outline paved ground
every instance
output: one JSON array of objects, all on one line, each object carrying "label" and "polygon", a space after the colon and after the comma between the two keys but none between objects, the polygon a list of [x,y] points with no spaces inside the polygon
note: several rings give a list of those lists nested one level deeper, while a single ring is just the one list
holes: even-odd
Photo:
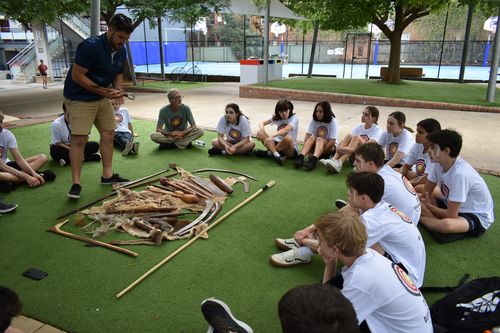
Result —
[{"label": "paved ground", "polygon": [[[462,156],[478,169],[500,175],[500,150],[494,147],[500,147],[500,136],[495,134],[500,125],[500,114],[481,113],[458,111],[414,109],[406,108],[380,107],[381,115],[379,124],[385,128],[385,121],[388,114],[396,110],[403,111],[407,117],[407,123],[409,127],[415,128],[417,122],[425,118],[432,117],[440,121],[443,127],[455,129],[463,135],[464,141]],[[205,128],[213,129],[224,112],[225,105],[232,102],[237,103],[245,114],[249,116],[253,132],[257,131],[259,122],[270,117],[274,110],[276,100],[240,98],[238,91],[239,83],[219,83],[202,88],[191,90],[183,91],[184,101],[193,111],[197,124]],[[7,118],[6,122],[16,125],[25,125],[53,119],[61,112],[62,96],[62,82],[51,83],[46,91],[38,84],[21,85],[14,85],[7,81],[0,81],[0,108],[5,114],[16,118]],[[127,101],[126,105],[133,117],[152,120],[156,120],[160,108],[167,103],[166,95],[162,93],[135,93],[136,101]],[[339,132],[342,137],[359,123],[363,105],[341,104],[334,104],[333,109],[339,124]],[[299,138],[303,138],[313,110],[315,103],[298,101],[293,101],[300,125]],[[148,137],[150,133],[140,133],[143,140]]]}]

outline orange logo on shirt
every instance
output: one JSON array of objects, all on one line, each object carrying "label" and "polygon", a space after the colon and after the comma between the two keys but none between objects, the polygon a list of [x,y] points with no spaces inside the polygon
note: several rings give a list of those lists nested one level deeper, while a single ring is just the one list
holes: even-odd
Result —
[{"label": "orange logo on shirt", "polygon": [[321,126],[316,129],[316,137],[323,138],[323,139],[327,139],[328,135],[328,130],[325,126]]},{"label": "orange logo on shirt", "polygon": [[416,172],[418,176],[422,176],[425,172],[426,167],[425,160],[421,159],[418,159],[416,163]]},{"label": "orange logo on shirt", "polygon": [[412,185],[405,176],[401,176],[402,178],[403,183],[408,191],[413,195],[416,195],[416,191],[414,189]]},{"label": "orange logo on shirt", "polygon": [[360,134],[360,138],[365,142],[366,142],[370,139],[369,138],[366,134],[362,134],[361,136]]},{"label": "orange logo on shirt", "polygon": [[242,136],[240,131],[234,128],[229,131],[228,136],[233,140],[241,140],[241,136]]},{"label": "orange logo on shirt", "polygon": [[182,118],[180,117],[175,117],[171,119],[170,124],[173,128],[180,126],[182,123]]},{"label": "orange logo on shirt", "polygon": [[412,223],[411,218],[410,218],[407,216],[401,211],[397,209],[397,208],[390,205],[389,207],[391,211],[399,216],[404,222],[412,224],[410,223]]},{"label": "orange logo on shirt", "polygon": [[117,123],[121,123],[123,120],[123,116],[120,114],[115,114],[115,119]]},{"label": "orange logo on shirt", "polygon": [[398,279],[405,288],[409,293],[415,296],[419,296],[421,295],[420,291],[415,283],[401,267],[394,263],[392,263],[392,267]]},{"label": "orange logo on shirt", "polygon": [[399,145],[398,143],[394,142],[393,142],[389,144],[388,149],[388,153],[390,158],[392,158],[396,153],[398,149]]},{"label": "orange logo on shirt", "polygon": [[449,192],[449,187],[448,189],[447,185],[442,182],[441,181],[441,185],[440,188],[442,193],[445,200],[448,200]]}]

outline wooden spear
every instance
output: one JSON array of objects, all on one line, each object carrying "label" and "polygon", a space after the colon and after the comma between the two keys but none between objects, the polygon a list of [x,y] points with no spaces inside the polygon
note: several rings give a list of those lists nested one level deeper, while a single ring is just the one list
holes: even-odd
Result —
[{"label": "wooden spear", "polygon": [[122,291],[116,295],[116,298],[120,298],[143,280],[159,268],[200,238],[205,232],[207,232],[224,220],[237,210],[249,202],[276,183],[273,179],[264,186],[242,202],[233,208],[221,217],[212,223],[204,230],[180,247],[174,252],[160,262],[136,280]]}]

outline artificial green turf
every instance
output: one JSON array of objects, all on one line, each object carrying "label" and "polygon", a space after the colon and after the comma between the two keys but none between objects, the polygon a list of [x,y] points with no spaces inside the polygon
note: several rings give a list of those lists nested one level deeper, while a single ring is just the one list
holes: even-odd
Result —
[{"label": "artificial green turf", "polygon": [[496,106],[500,106],[500,89],[496,89],[495,101],[491,103],[486,102],[487,84],[466,84],[439,82],[409,81],[402,81],[397,84],[389,84],[374,80],[352,79],[324,78],[294,78],[286,80],[274,81],[262,86],[278,88],[337,93],[395,98],[417,100],[475,105]]},{"label": "artificial green turf", "polygon": [[135,88],[140,88],[142,87],[155,89],[162,90],[166,91],[173,88],[184,90],[194,89],[209,86],[211,83],[201,82],[193,82],[183,81],[179,82],[167,81],[145,81],[143,85],[139,85]]},{"label": "artificial green turf", "polygon": [[[6,200],[19,203],[18,211],[0,216],[0,285],[9,286],[18,292],[24,304],[23,314],[71,332],[205,332],[207,325],[198,309],[203,298],[216,297],[228,302],[237,317],[250,324],[256,332],[280,332],[277,310],[278,299],[289,289],[300,284],[320,282],[323,266],[320,256],[314,257],[311,264],[287,269],[275,268],[268,263],[268,256],[278,251],[273,244],[273,237],[289,237],[296,230],[310,224],[318,217],[332,208],[334,198],[346,198],[345,177],[350,168],[346,167],[340,175],[329,175],[320,165],[312,173],[294,169],[289,161],[285,167],[279,167],[273,160],[242,156],[228,157],[222,156],[208,157],[207,152],[215,133],[207,132],[204,137],[207,146],[185,150],[160,151],[148,138],[155,122],[134,120],[134,127],[140,135],[141,149],[140,154],[123,157],[115,150],[114,169],[124,176],[134,179],[160,170],[173,161],[187,170],[207,167],[237,170],[257,177],[259,182],[251,182],[250,193],[244,194],[239,184],[226,202],[220,216],[249,196],[271,179],[277,180],[276,185],[236,212],[213,229],[208,240],[199,240],[118,300],[114,296],[186,241],[171,241],[158,246],[128,246],[140,254],[136,259],[103,248],[87,247],[83,243],[46,232],[60,214],[110,192],[108,187],[99,184],[100,163],[84,163],[82,176],[82,197],[76,204],[66,198],[70,183],[70,169],[52,162],[47,166],[57,172],[57,180],[34,190],[22,186],[6,196]],[[437,244],[424,229],[423,234],[427,247],[426,285],[454,285],[465,272],[473,277],[499,275],[500,228],[494,224],[482,237],[443,245]],[[13,129],[24,157],[43,152],[48,154],[49,124]],[[24,277],[20,274],[31,266],[50,273],[44,280],[36,281]],[[500,177],[484,176],[497,203],[500,192]],[[112,234],[101,239],[107,241],[128,236]],[[72,219],[65,230],[78,233]],[[442,295],[426,295],[430,304]],[[497,207],[494,212],[500,217]]]}]

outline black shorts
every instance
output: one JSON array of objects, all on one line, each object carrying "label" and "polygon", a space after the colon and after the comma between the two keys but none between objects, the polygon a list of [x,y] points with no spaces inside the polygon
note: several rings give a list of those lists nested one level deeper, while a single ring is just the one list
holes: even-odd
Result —
[{"label": "black shorts", "polygon": [[9,166],[19,171],[23,171],[22,170],[17,163],[18,162],[12,161],[7,162],[9,163],[5,163]]},{"label": "black shorts", "polygon": [[[486,230],[482,225],[479,220],[478,216],[472,213],[460,213],[459,211],[458,216],[462,217],[468,222],[469,228],[466,234],[468,234],[472,236],[477,237],[481,236]],[[436,201],[438,207],[443,209],[447,209],[447,205],[445,200],[441,198],[437,198]]]}]

